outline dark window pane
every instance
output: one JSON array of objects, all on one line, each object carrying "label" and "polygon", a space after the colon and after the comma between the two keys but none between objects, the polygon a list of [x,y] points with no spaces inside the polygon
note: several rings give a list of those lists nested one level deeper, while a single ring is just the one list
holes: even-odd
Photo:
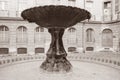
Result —
[{"label": "dark window pane", "polygon": [[0,54],[8,54],[9,53],[9,49],[7,48],[0,48]]},{"label": "dark window pane", "polygon": [[88,47],[87,46],[86,51],[93,51],[95,49],[92,47]]},{"label": "dark window pane", "polygon": [[27,54],[27,48],[18,48],[17,51],[18,54]]},{"label": "dark window pane", "polygon": [[76,51],[76,47],[69,47],[68,50],[68,52],[72,52]]},{"label": "dark window pane", "polygon": [[35,48],[35,53],[44,53],[44,48]]}]

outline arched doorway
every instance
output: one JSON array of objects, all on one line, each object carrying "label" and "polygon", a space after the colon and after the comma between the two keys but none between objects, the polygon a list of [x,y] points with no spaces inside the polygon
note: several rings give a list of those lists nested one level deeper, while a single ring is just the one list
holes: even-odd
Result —
[{"label": "arched doorway", "polygon": [[102,46],[105,47],[113,47],[113,33],[111,29],[104,29],[102,33]]}]

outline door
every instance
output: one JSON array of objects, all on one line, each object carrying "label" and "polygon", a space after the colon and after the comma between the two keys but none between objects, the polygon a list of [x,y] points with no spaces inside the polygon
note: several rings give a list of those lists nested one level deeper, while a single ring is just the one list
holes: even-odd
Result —
[{"label": "door", "polygon": [[102,46],[105,47],[113,47],[113,35],[112,30],[108,29],[104,29],[106,30],[103,30],[102,35]]}]

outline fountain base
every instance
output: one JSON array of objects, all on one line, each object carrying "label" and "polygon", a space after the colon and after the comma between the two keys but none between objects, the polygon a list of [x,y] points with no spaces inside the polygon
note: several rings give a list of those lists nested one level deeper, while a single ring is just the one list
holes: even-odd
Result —
[{"label": "fountain base", "polygon": [[48,58],[44,61],[40,67],[44,70],[50,72],[61,72],[61,71],[65,72],[69,72],[71,70],[72,66],[68,60],[64,57],[60,58]]}]

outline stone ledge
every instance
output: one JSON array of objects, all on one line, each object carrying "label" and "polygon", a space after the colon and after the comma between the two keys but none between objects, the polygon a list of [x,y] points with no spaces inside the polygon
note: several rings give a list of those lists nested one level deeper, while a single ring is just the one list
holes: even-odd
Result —
[{"label": "stone ledge", "polygon": [[[120,70],[120,60],[118,59],[115,60],[115,58],[111,58],[99,56],[97,57],[96,55],[92,56],[86,55],[82,55],[78,54],[80,55],[69,55],[67,56],[68,60],[73,61],[81,61],[95,63],[104,65],[115,68]],[[25,62],[31,61],[42,60],[42,61],[45,60],[46,56],[44,55],[26,55],[22,56],[14,56],[3,58],[0,59],[0,67],[7,66],[13,64]]]}]

